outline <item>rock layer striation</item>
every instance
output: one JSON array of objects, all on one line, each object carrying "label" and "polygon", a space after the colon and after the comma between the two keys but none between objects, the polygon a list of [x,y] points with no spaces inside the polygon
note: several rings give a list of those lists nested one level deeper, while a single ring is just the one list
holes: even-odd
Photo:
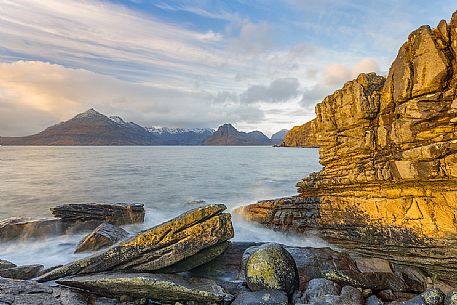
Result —
[{"label": "rock layer striation", "polygon": [[389,71],[387,78],[372,73],[360,75],[326,98],[315,107],[316,118],[307,125],[313,132],[309,142],[320,146],[320,162],[324,167],[320,172],[311,175],[298,184],[299,196],[262,202],[237,210],[248,218],[278,229],[302,232],[316,229],[328,240],[359,252],[422,265],[431,271],[455,280],[457,272],[457,99],[456,91],[457,77],[457,11],[449,23],[443,19],[435,29],[423,25],[411,34],[401,48]]}]

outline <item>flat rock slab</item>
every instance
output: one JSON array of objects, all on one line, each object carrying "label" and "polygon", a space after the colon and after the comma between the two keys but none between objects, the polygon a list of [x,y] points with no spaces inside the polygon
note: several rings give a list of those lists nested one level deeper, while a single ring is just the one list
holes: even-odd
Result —
[{"label": "flat rock slab", "polygon": [[199,278],[186,278],[178,275],[166,274],[146,274],[142,273],[136,274],[127,274],[123,273],[109,274],[100,274],[72,277],[55,281],[59,284],[84,290],[97,295],[111,297],[116,297],[127,296],[131,298],[147,298],[160,301],[185,301],[208,302],[219,302],[224,300],[229,300],[233,298],[212,280]]},{"label": "flat rock slab", "polygon": [[126,238],[130,235],[125,230],[114,225],[107,223],[103,223],[90,233],[81,240],[76,249],[75,252],[76,253],[91,251],[96,251],[110,246]]},{"label": "flat rock slab", "polygon": [[222,204],[196,208],[181,215],[169,221],[145,231],[141,232],[125,241],[116,244],[91,256],[68,264],[55,269],[37,279],[42,282],[53,280],[67,276],[73,275],[94,273],[113,270],[118,270],[136,272],[147,272],[156,271],[174,264],[194,255],[203,250],[231,239],[234,235],[230,214],[222,212],[227,208]]},{"label": "flat rock slab", "polygon": [[27,265],[15,267],[0,269],[0,277],[7,278],[23,280],[27,280],[36,277],[40,272],[44,270],[44,266],[40,265],[36,264],[38,265]]},{"label": "flat rock slab", "polygon": [[68,221],[80,221],[99,220],[118,225],[137,223],[143,223],[145,213],[143,204],[135,203],[75,203],[77,204],[71,203],[58,206],[51,209],[52,214],[57,218]]}]

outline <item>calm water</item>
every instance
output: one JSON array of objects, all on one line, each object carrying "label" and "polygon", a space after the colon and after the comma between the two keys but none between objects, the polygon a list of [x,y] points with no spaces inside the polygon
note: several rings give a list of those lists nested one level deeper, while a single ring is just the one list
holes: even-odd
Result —
[{"label": "calm water", "polygon": [[[0,219],[12,216],[50,217],[49,208],[63,203],[78,202],[143,202],[147,211],[145,225],[126,227],[131,231],[137,231],[162,222],[196,206],[189,202],[202,199],[208,203],[225,203],[229,209],[260,200],[296,194],[295,183],[312,172],[320,170],[317,149],[292,149],[264,147],[180,147],[0,147]],[[0,245],[0,257],[20,264],[41,263],[48,266],[69,261],[78,256],[71,254],[81,235],[48,238],[44,241],[17,242]],[[235,240],[252,241],[275,241],[313,245],[322,243],[314,238],[287,236],[260,228],[235,218]]]}]

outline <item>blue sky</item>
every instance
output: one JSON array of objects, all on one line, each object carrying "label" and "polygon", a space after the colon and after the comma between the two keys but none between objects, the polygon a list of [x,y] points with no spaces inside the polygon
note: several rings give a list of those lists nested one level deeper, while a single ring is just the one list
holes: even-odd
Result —
[{"label": "blue sky", "polygon": [[259,129],[267,133],[301,124],[312,118],[315,104],[361,72],[376,72],[385,75],[399,48],[410,32],[424,24],[434,26],[442,19],[449,20],[457,5],[455,1],[283,0],[177,1],[127,0],[122,1],[24,0],[0,0],[0,135],[21,135],[37,132],[51,124],[67,119],[91,107],[110,115],[118,115],[147,126],[190,127],[213,127],[229,122],[242,130]]}]

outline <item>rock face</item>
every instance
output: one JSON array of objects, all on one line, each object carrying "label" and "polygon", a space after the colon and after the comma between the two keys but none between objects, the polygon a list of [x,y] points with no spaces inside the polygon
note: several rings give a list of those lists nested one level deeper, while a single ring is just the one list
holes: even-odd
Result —
[{"label": "rock face", "polygon": [[326,98],[316,106],[316,117],[310,124],[320,150],[320,162],[324,167],[322,171],[312,175],[298,184],[299,193],[298,202],[276,200],[252,205],[237,211],[248,218],[278,229],[304,232],[317,229],[323,237],[332,242],[363,253],[396,261],[422,265],[432,272],[455,281],[457,272],[457,153],[457,97],[456,93],[457,75],[457,13],[453,14],[450,24],[442,20],[435,30],[425,25],[413,32],[401,48],[386,78],[373,73],[360,75]]},{"label": "rock face", "polygon": [[150,272],[159,270],[173,265],[196,254],[205,249],[226,241],[232,238],[234,234],[230,214],[222,212],[227,208],[223,205],[210,205],[189,211],[169,221],[138,234],[105,250],[98,252],[92,256],[70,263],[41,276],[38,280],[42,282],[53,280],[66,276],[92,273],[113,270],[117,270],[137,272]]},{"label": "rock face", "polygon": [[295,126],[286,134],[282,143],[282,146],[289,147],[318,147],[318,144],[316,136],[317,132],[316,127],[316,119],[306,123],[300,126]]},{"label": "rock face", "polygon": [[232,298],[225,291],[212,280],[195,278],[186,278],[177,275],[163,274],[128,274],[120,273],[118,274],[99,274],[66,278],[56,282],[62,285],[82,289],[98,295],[110,297],[114,296],[119,297],[126,295],[135,298],[146,298],[161,301],[184,301],[209,302],[221,302],[226,298],[230,300]]},{"label": "rock face", "polygon": [[81,240],[76,249],[75,253],[90,251],[96,251],[105,248],[114,244],[128,237],[128,233],[124,230],[111,224],[107,223],[103,223],[85,237]]},{"label": "rock face", "polygon": [[216,132],[207,139],[205,140],[204,145],[210,145],[214,146],[225,145],[243,146],[256,145],[271,145],[271,140],[262,133],[258,131],[253,131],[248,133],[239,131],[230,124],[225,124],[220,126]]},{"label": "rock face", "polygon": [[50,209],[56,218],[39,219],[35,220],[30,218],[20,217],[13,217],[0,221],[0,242],[8,241],[16,239],[41,238],[47,237],[51,235],[58,235],[83,232],[92,230],[104,222],[110,222],[116,224],[130,224],[143,222],[145,213],[143,205],[135,203],[110,204],[106,203],[100,204],[88,204],[82,203],[80,204],[67,204]]},{"label": "rock face", "polygon": [[245,274],[247,285],[252,291],[256,291],[270,289],[274,289],[284,291],[290,295],[298,288],[298,274],[297,267],[293,258],[290,253],[278,244],[266,244],[257,248],[248,258],[245,267]]}]

